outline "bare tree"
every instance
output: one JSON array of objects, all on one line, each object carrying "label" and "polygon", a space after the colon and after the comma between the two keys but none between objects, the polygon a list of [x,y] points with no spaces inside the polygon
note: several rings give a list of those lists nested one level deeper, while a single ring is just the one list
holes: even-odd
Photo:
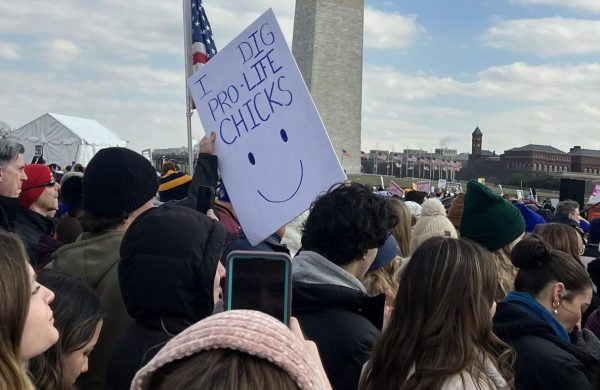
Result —
[{"label": "bare tree", "polygon": [[12,128],[9,124],[1,120],[0,121],[0,139],[4,139],[9,137],[10,136],[13,129]]}]

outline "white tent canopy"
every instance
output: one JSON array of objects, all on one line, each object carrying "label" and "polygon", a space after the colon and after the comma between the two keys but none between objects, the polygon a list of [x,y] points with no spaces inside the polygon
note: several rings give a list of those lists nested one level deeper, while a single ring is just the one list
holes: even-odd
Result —
[{"label": "white tent canopy", "polygon": [[42,154],[47,164],[56,163],[63,166],[74,161],[86,166],[95,153],[101,149],[113,146],[126,147],[127,143],[110,130],[94,120],[50,113],[48,113],[13,131],[11,137],[25,146],[25,160],[28,164],[33,157]]}]

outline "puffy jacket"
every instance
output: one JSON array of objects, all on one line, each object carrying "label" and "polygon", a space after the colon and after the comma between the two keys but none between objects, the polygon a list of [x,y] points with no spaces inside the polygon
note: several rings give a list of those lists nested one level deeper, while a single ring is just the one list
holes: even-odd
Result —
[{"label": "puffy jacket", "polygon": [[497,305],[497,309],[494,318],[494,331],[501,339],[513,347],[516,353],[515,378],[515,389],[520,390],[528,389],[535,390],[564,390],[590,390],[597,363],[596,359],[587,354],[576,346],[558,337],[547,323],[542,319],[524,308],[516,302],[502,302]]},{"label": "puffy jacket", "polygon": [[214,309],[214,282],[217,266],[225,238],[225,229],[221,224],[196,211],[169,202],[159,207],[151,210],[136,219],[129,228],[123,240],[120,252],[119,277],[122,294],[128,312],[135,320],[119,342],[108,369],[107,384],[109,389],[129,389],[136,372],[148,362],[169,339],[191,325],[212,314]]}]

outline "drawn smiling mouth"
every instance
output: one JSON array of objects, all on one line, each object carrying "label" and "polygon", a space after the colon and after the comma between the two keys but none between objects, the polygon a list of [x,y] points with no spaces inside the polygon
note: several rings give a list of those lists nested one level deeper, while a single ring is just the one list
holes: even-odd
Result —
[{"label": "drawn smiling mouth", "polygon": [[274,203],[283,203],[288,201],[296,195],[300,188],[303,180],[303,167],[302,160],[300,160],[300,180],[297,187],[293,193],[287,198],[282,200],[274,200],[270,199],[263,194],[260,190],[257,190],[258,194],[264,199],[269,202]]}]

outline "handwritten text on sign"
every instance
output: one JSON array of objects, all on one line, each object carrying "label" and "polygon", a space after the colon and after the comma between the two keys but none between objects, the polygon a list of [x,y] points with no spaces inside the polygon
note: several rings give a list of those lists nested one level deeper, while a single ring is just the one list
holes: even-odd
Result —
[{"label": "handwritten text on sign", "polygon": [[188,80],[188,85],[206,133],[214,130],[218,134],[214,149],[219,158],[219,169],[240,223],[251,243],[256,244],[308,208],[315,197],[337,182],[346,179],[314,104],[272,11],[268,10]]}]

